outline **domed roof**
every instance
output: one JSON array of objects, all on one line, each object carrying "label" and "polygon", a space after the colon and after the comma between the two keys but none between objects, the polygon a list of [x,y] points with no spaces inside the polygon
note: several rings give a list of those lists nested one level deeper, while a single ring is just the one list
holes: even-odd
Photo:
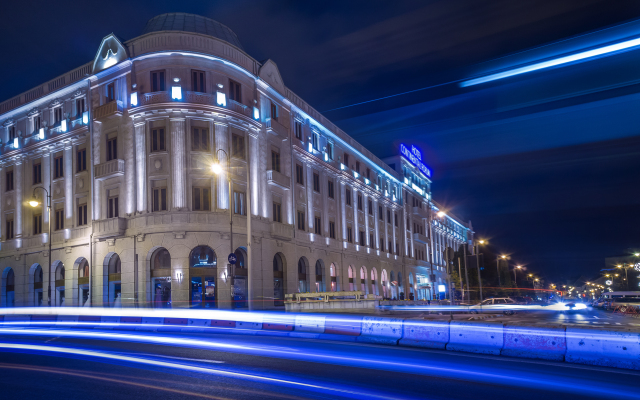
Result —
[{"label": "domed roof", "polygon": [[226,26],[214,20],[199,15],[183,13],[168,13],[156,16],[148,21],[142,33],[143,35],[151,32],[166,31],[176,31],[193,32],[210,36],[223,40],[241,49],[242,46],[234,32]]}]

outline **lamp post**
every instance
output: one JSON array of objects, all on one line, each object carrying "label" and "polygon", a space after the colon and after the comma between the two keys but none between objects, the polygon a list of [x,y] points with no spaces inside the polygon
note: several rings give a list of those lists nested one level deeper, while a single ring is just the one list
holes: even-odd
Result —
[{"label": "lamp post", "polygon": [[514,284],[516,289],[517,287],[517,270],[521,269],[523,267],[519,265],[516,265],[514,268]]},{"label": "lamp post", "polygon": [[[232,200],[233,190],[232,192],[231,167],[230,158],[227,152],[223,149],[218,149],[216,152],[216,158],[214,163],[212,166],[212,170],[214,174],[219,175],[223,172],[223,168],[220,163],[218,154],[221,152],[225,155],[227,162],[226,174],[228,181],[228,200],[229,214],[230,236],[230,254],[234,253],[233,240],[233,217]],[[233,306],[234,268],[234,264],[228,264],[227,270],[227,274],[229,278],[230,286],[231,305]]]},{"label": "lamp post", "polygon": [[52,223],[51,218],[51,199],[50,192],[51,186],[49,186],[49,191],[43,187],[35,187],[33,190],[32,199],[28,202],[31,206],[35,208],[41,204],[35,197],[36,190],[39,189],[43,190],[46,194],[47,201],[48,217],[48,239],[47,237],[48,245],[48,267],[49,271],[48,288],[48,303],[51,307],[51,277],[52,279],[51,250],[52,246],[51,227]]},{"label": "lamp post", "polygon": [[617,265],[617,268],[623,268],[625,272],[625,279],[624,277],[625,283],[625,287],[627,291],[629,290],[628,283],[628,276],[627,271],[629,267],[627,263],[622,264],[624,265]]},{"label": "lamp post", "polygon": [[501,256],[497,258],[497,270],[499,285],[500,288],[501,286],[501,280],[499,267],[499,263],[501,259],[506,260],[507,258],[507,256],[505,255],[501,255]]},{"label": "lamp post", "polygon": [[483,300],[483,296],[482,285],[480,268],[479,259],[479,245],[483,245],[487,242],[484,240],[480,240],[476,242],[475,247],[477,266],[478,278],[479,282],[480,300],[481,303]]}]

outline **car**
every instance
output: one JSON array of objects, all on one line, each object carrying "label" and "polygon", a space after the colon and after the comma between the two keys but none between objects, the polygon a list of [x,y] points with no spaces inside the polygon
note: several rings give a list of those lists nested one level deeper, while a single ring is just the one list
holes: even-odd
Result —
[{"label": "car", "polygon": [[469,307],[469,312],[473,314],[478,314],[479,312],[492,311],[496,311],[501,312],[505,315],[511,315],[515,314],[514,306],[516,306],[517,302],[511,298],[506,297],[504,298],[492,298],[486,299],[480,303]]}]

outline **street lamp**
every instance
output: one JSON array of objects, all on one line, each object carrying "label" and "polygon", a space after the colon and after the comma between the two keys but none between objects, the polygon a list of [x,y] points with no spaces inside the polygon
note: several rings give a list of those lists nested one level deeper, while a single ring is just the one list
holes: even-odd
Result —
[{"label": "street lamp", "polygon": [[[232,198],[233,194],[232,187],[230,158],[224,149],[218,149],[216,152],[216,158],[211,167],[213,174],[220,175],[224,170],[220,162],[219,154],[221,151],[225,155],[227,162],[227,167],[226,169],[228,181],[228,200],[229,214],[230,236],[230,254],[234,254],[233,239],[233,219]],[[228,264],[227,270],[227,274],[229,278],[231,297],[231,303],[233,307],[234,269],[234,264]]]},{"label": "street lamp", "polygon": [[516,275],[517,270],[521,269],[523,267],[519,265],[516,265],[513,271],[514,271],[514,284],[517,289],[517,273]]},{"label": "street lamp", "polygon": [[39,206],[41,203],[36,199],[35,194],[37,189],[41,189],[46,193],[48,214],[48,235],[47,239],[48,243],[48,267],[49,271],[48,288],[47,295],[48,293],[48,303],[51,307],[51,280],[52,276],[51,253],[52,240],[51,235],[51,227],[52,223],[51,218],[51,197],[49,191],[43,187],[34,187],[32,197],[28,202],[30,206],[34,208]]},{"label": "street lamp", "polygon": [[483,245],[487,242],[484,240],[480,240],[476,242],[475,249],[476,254],[477,268],[479,284],[480,298],[480,302],[484,301],[483,300],[482,284],[479,260],[479,245]]},{"label": "street lamp", "polygon": [[[502,255],[498,258],[497,259],[497,271],[499,283],[499,287],[501,287],[501,280],[499,266],[500,259],[504,259],[503,260],[507,259],[507,257],[506,255]],[[507,271],[508,273],[508,269],[507,267]]]}]

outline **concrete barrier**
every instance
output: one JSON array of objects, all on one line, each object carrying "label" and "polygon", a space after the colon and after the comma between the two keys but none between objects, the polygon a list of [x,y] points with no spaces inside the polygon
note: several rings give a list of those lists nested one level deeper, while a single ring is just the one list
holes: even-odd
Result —
[{"label": "concrete barrier", "polygon": [[3,322],[8,325],[19,322],[24,325],[29,327],[31,319],[31,315],[9,314],[5,315],[4,314],[4,318]]},{"label": "concrete barrier", "polygon": [[572,363],[584,364],[640,370],[640,333],[631,331],[626,329],[615,329],[607,330],[567,327],[566,331],[567,349],[565,361]]},{"label": "concrete barrier", "polygon": [[362,321],[363,317],[359,316],[327,316],[325,319],[325,328],[324,333],[327,334],[339,335],[354,336],[360,336],[362,329]]},{"label": "concrete barrier", "polygon": [[396,345],[402,336],[403,319],[398,319],[375,317],[363,317],[360,336],[356,340],[362,342]]},{"label": "concrete barrier", "polygon": [[405,346],[429,348],[444,349],[449,341],[449,321],[435,321],[413,320],[404,320],[403,325],[403,332],[402,337],[399,341],[399,344]]},{"label": "concrete barrier", "polygon": [[462,321],[451,321],[449,325],[450,327],[450,337],[449,342],[446,346],[447,350],[477,353],[499,355],[503,346],[503,325],[499,323],[482,323]]},{"label": "concrete barrier", "polygon": [[255,330],[262,330],[263,324],[263,316],[260,314],[256,314],[251,316],[251,321],[243,321],[239,320],[239,319],[235,321],[236,328],[240,329]]},{"label": "concrete barrier", "polygon": [[503,330],[504,336],[504,345],[501,354],[516,357],[541,359],[563,361],[566,351],[566,347],[565,326],[536,327],[506,325]]},{"label": "concrete barrier", "polygon": [[309,315],[295,315],[295,332],[321,333],[325,333],[325,316],[319,315],[315,315],[311,314]]},{"label": "concrete barrier", "polygon": [[290,314],[275,314],[267,314],[263,315],[262,328],[263,330],[284,331],[293,331],[295,323],[295,316]]},{"label": "concrete barrier", "polygon": [[102,329],[110,329],[119,328],[122,326],[121,323],[121,317],[113,316],[101,316],[100,319],[100,324],[103,325],[99,327]]},{"label": "concrete barrier", "polygon": [[79,316],[75,315],[58,315],[57,320],[55,325],[62,326],[73,326],[78,324],[79,320]]}]

